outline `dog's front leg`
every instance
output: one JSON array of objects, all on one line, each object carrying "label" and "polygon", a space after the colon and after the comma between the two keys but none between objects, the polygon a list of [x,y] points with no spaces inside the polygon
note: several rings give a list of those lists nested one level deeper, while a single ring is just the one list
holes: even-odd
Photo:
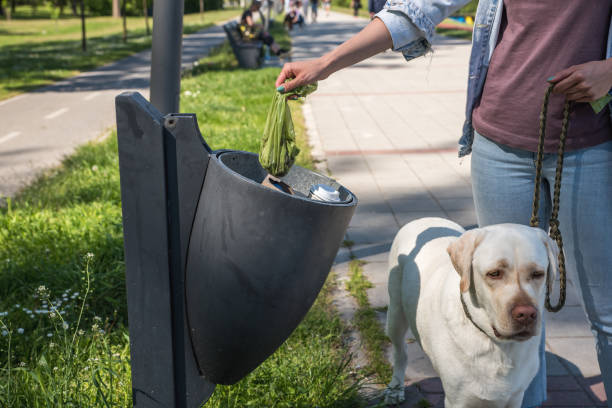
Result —
[{"label": "dog's front leg", "polygon": [[390,300],[387,316],[386,334],[391,339],[393,350],[393,374],[392,379],[385,391],[385,404],[398,404],[404,401],[404,387],[405,371],[407,363],[407,357],[405,343],[405,338],[408,328],[408,322],[404,314],[401,296],[401,286],[402,272],[400,266],[395,266],[390,270],[388,285]]}]

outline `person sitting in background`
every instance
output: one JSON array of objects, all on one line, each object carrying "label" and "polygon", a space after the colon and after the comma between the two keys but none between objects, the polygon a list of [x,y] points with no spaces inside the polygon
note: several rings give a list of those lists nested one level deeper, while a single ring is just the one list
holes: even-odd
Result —
[{"label": "person sitting in background", "polygon": [[275,55],[279,55],[288,51],[280,46],[280,45],[276,43],[274,39],[268,32],[264,31],[261,24],[255,24],[253,17],[253,13],[259,11],[262,4],[261,0],[253,0],[250,7],[243,12],[240,22],[240,32],[243,38],[249,40],[260,40],[269,47],[270,51]]},{"label": "person sitting in background", "polygon": [[297,2],[292,2],[292,6],[290,11],[286,15],[284,20],[284,24],[286,25],[288,30],[292,30],[294,24],[299,24],[301,27],[304,23],[304,18],[301,12],[301,1],[295,1]]}]

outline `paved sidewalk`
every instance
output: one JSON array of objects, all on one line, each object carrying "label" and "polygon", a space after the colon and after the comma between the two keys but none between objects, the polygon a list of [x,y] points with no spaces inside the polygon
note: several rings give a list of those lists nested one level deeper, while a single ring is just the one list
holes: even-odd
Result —
[{"label": "paved sidewalk", "polygon": [[[403,224],[416,218],[434,216],[449,218],[468,228],[475,226],[476,221],[471,194],[469,157],[462,160],[457,159],[456,142],[462,126],[470,45],[465,41],[440,37],[436,41],[434,55],[406,63],[399,54],[388,52],[335,74],[319,84],[320,89],[309,98],[304,110],[311,138],[315,144],[315,153],[325,157],[331,174],[356,194],[360,202],[346,236],[355,243],[351,252],[340,251],[335,269],[343,280],[347,278],[349,254],[365,260],[364,272],[375,287],[369,290],[370,303],[375,309],[388,304],[386,262],[390,245],[395,234]],[[548,407],[606,407],[593,339],[574,288],[570,281],[567,304],[559,314],[547,314]],[[334,13],[327,17],[322,12],[318,23],[293,31],[294,59],[309,58],[323,54],[361,29],[368,21]],[[407,371],[409,401],[403,407],[411,407],[423,396],[436,406],[443,406],[443,395],[440,383],[427,358],[415,343],[408,345],[410,362]],[[346,295],[340,301],[343,315],[350,316]]]},{"label": "paved sidewalk", "polygon": [[[65,155],[70,153],[78,146],[99,136],[106,130],[115,126],[115,96],[126,90],[138,91],[148,98],[150,74],[150,64],[151,50],[146,50],[96,69],[31,92],[22,94],[0,102],[0,114],[3,124],[0,134],[0,204],[3,197],[11,196],[22,186],[28,183],[43,169],[57,165]],[[224,41],[226,37],[221,25],[217,25],[184,37],[183,42],[182,65],[185,70],[209,52],[211,48]]]}]

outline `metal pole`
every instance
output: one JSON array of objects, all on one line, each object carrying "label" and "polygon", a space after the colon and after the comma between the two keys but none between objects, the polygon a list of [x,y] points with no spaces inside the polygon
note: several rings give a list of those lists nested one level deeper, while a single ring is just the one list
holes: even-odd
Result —
[{"label": "metal pole", "polygon": [[153,6],[153,28],[152,43],[150,99],[151,103],[163,114],[179,112],[180,81],[182,45],[182,23],[184,11],[184,2],[171,0],[155,0]]}]

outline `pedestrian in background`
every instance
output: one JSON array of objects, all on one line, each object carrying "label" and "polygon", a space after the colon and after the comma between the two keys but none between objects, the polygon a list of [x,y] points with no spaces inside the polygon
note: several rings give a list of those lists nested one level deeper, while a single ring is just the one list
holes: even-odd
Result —
[{"label": "pedestrian in background", "polygon": [[[530,219],[534,191],[535,163],[540,123],[539,117],[543,96],[550,83],[554,84],[548,112],[540,201],[540,220],[549,220],[551,212],[558,146],[565,100],[573,102],[564,158],[559,219],[563,235],[567,274],[581,290],[581,301],[595,337],[597,356],[608,401],[608,407],[612,407],[612,253],[612,103],[597,114],[589,104],[612,92],[612,0],[566,0],[560,8],[558,0],[480,0],[475,20],[468,80],[466,118],[459,144],[460,157],[472,153],[471,176],[474,203],[479,226],[504,223],[527,224]],[[275,82],[281,92],[290,92],[294,87],[325,79],[334,72],[391,48],[402,53],[407,61],[430,52],[436,25],[467,3],[467,0],[393,0],[362,31],[329,53],[317,59],[286,64]],[[524,395],[521,407],[537,407],[547,399],[544,324],[539,353],[540,368]]]},{"label": "pedestrian in background", "polygon": [[384,7],[386,0],[369,0],[369,7],[370,19],[373,19],[377,13],[381,11]]},{"label": "pedestrian in background", "polygon": [[323,2],[324,8],[326,12],[326,16],[328,17],[330,12],[331,6],[331,0],[323,0]]},{"label": "pedestrian in background", "polygon": [[311,4],[311,22],[315,24],[318,16],[318,8],[319,0],[310,0]]},{"label": "pedestrian in background", "polygon": [[304,24],[308,22],[308,18],[310,1],[308,0],[304,0],[301,2],[302,6],[302,12]]},{"label": "pedestrian in background", "polygon": [[361,0],[352,0],[351,5],[351,6],[353,9],[353,15],[355,18],[358,17],[358,13],[359,9],[363,6],[361,4]]}]

